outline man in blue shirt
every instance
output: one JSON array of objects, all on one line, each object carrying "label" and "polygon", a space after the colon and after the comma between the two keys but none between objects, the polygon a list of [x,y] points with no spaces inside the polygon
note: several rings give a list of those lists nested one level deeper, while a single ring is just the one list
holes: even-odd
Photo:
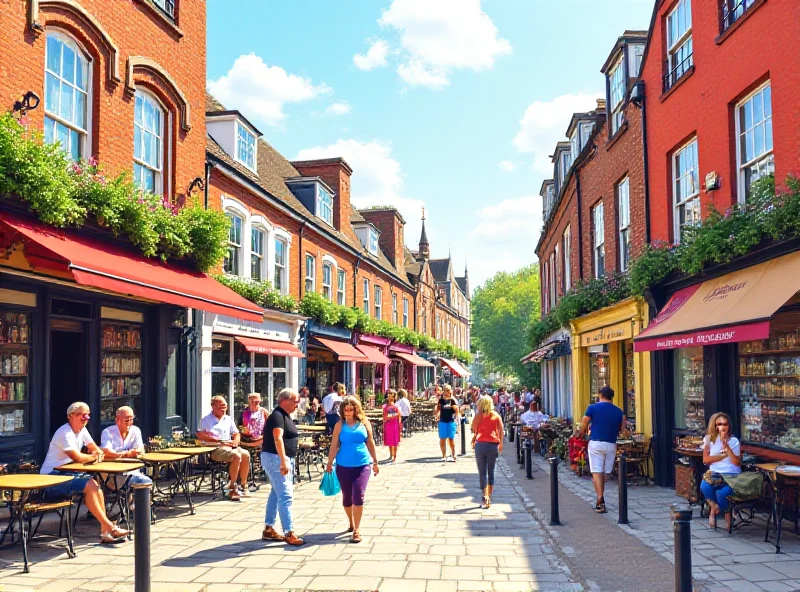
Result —
[{"label": "man in blue shirt", "polygon": [[589,463],[597,498],[595,509],[598,513],[606,513],[606,509],[604,497],[604,487],[607,476],[612,472],[616,456],[616,441],[625,424],[624,412],[612,403],[615,391],[606,385],[599,390],[599,402],[590,405],[582,419],[579,430],[579,436],[585,436],[591,421],[591,431],[589,439],[588,450]]}]

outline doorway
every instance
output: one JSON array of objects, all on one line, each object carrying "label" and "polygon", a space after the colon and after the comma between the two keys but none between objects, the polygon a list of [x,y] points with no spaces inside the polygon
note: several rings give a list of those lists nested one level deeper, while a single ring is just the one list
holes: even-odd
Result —
[{"label": "doorway", "polygon": [[75,321],[53,320],[50,327],[50,370],[49,383],[50,387],[49,408],[49,435],[52,439],[53,433],[66,422],[66,411],[70,404],[77,401],[89,402],[86,387],[87,369],[87,344],[84,323]]}]

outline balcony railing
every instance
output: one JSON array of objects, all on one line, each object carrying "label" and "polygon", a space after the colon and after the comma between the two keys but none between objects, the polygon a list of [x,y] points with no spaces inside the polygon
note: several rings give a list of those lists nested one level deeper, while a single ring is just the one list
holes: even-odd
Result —
[{"label": "balcony railing", "polygon": [[166,16],[173,21],[175,20],[175,0],[152,0],[152,3]]},{"label": "balcony railing", "polygon": [[687,73],[693,64],[693,54],[690,54],[680,62],[674,65],[675,66],[663,76],[662,92],[668,91],[681,77]]},{"label": "balcony railing", "polygon": [[723,33],[727,30],[738,20],[755,4],[756,0],[723,0],[722,7],[722,15],[721,24]]}]

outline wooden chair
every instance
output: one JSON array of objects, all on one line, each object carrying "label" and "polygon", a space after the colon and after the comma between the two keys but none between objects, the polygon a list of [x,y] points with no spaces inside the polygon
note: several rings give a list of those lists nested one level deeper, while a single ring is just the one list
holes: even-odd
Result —
[{"label": "wooden chair", "polygon": [[631,450],[629,450],[626,457],[628,470],[628,479],[630,483],[632,477],[634,481],[644,481],[644,485],[647,486],[650,480],[650,468],[653,458],[653,439],[651,438],[647,446],[639,445],[634,446]]}]

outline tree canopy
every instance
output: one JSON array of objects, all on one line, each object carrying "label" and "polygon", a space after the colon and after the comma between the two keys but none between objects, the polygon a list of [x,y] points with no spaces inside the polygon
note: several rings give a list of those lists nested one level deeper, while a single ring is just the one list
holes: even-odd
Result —
[{"label": "tree canopy", "polygon": [[530,352],[527,338],[530,328],[539,318],[540,310],[539,269],[538,264],[533,264],[512,273],[500,272],[475,290],[472,301],[473,326],[472,331],[473,346],[482,352],[488,367],[493,370],[516,375],[523,383],[527,381],[532,386],[538,382],[539,371],[538,364],[521,365],[520,359]]}]

